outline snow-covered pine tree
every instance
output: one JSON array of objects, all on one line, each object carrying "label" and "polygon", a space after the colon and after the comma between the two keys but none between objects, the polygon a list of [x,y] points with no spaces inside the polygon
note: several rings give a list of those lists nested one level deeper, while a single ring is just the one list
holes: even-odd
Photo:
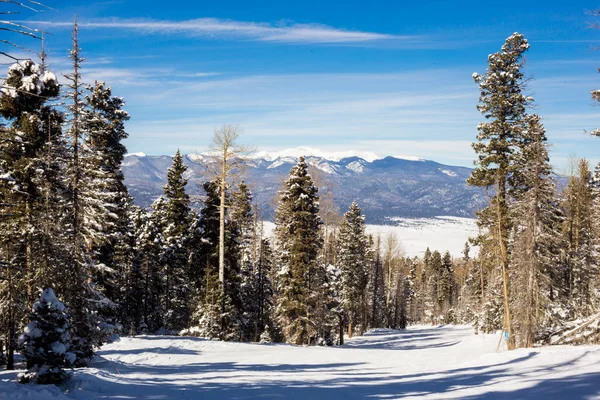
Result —
[{"label": "snow-covered pine tree", "polygon": [[362,333],[366,330],[366,315],[368,311],[364,308],[369,274],[369,268],[367,254],[369,248],[368,239],[365,233],[365,224],[361,209],[356,202],[353,202],[345,214],[339,230],[339,246],[337,263],[342,275],[342,304],[348,316],[348,336],[351,337],[355,331]]},{"label": "snow-covered pine tree", "polygon": [[387,315],[386,307],[385,286],[383,270],[383,266],[381,260],[381,239],[378,235],[376,242],[374,257],[371,269],[371,286],[372,290],[371,299],[371,319],[370,324],[371,328],[380,328],[385,326]]},{"label": "snow-covered pine tree", "polygon": [[130,116],[123,110],[124,99],[112,95],[111,89],[103,82],[97,82],[92,86],[88,87],[81,113],[80,124],[81,130],[86,133],[79,155],[81,169],[79,195],[82,206],[82,235],[88,254],[93,281],[102,298],[96,303],[103,306],[97,310],[103,320],[103,325],[108,329],[107,336],[115,329],[117,312],[117,303],[121,298],[124,271],[130,267],[130,259],[128,241],[128,229],[129,225],[128,208],[130,201],[121,167],[127,149],[121,142],[128,137],[124,125]]},{"label": "snow-covered pine tree", "polygon": [[3,212],[0,221],[0,260],[4,263],[2,269],[7,278],[0,285],[0,309],[3,316],[2,326],[7,338],[9,358],[8,365],[12,369],[15,340],[15,332],[24,320],[27,311],[35,299],[36,288],[43,284],[55,283],[65,273],[56,263],[66,253],[58,240],[52,240],[62,232],[60,216],[61,208],[64,204],[64,193],[61,189],[60,174],[60,157],[52,158],[60,154],[63,147],[61,132],[62,115],[50,103],[59,95],[59,85],[55,75],[45,68],[45,64],[39,65],[30,60],[23,60],[11,66],[0,93],[0,114],[9,125],[0,129],[0,207]]},{"label": "snow-covered pine tree", "polygon": [[563,196],[565,212],[564,231],[566,236],[567,246],[566,269],[563,278],[563,284],[570,307],[569,317],[574,319],[589,316],[597,306],[598,302],[597,295],[593,289],[594,285],[598,277],[598,260],[595,248],[595,239],[592,180],[592,175],[587,161],[583,159],[578,162],[577,176],[572,176]]},{"label": "snow-covered pine tree", "polygon": [[69,261],[64,263],[72,265],[66,281],[65,299],[70,308],[73,328],[72,333],[72,350],[76,355],[75,366],[79,367],[88,365],[94,354],[94,347],[103,344],[107,338],[108,331],[113,331],[105,323],[98,310],[111,302],[96,288],[93,278],[93,259],[86,245],[86,237],[84,229],[84,202],[82,201],[83,157],[81,146],[85,135],[83,123],[83,116],[86,107],[84,93],[85,87],[81,74],[81,69],[84,59],[81,54],[81,49],[79,45],[79,27],[75,17],[72,33],[72,47],[69,53],[72,68],[70,73],[64,75],[67,82],[67,120],[68,126],[66,139],[68,143],[68,159],[66,163],[66,169],[65,180],[69,190],[69,199],[66,209],[66,231],[70,240]]},{"label": "snow-covered pine tree", "polygon": [[408,272],[405,278],[405,283],[404,292],[406,307],[407,323],[413,323],[419,320],[417,313],[417,300],[418,302],[416,284],[417,276],[417,269],[418,263],[416,259],[411,260],[407,259],[406,261],[408,265]]},{"label": "snow-covered pine tree", "polygon": [[531,347],[542,325],[548,322],[552,289],[552,279],[559,267],[561,230],[562,218],[557,199],[555,185],[551,178],[552,168],[549,162],[545,131],[538,115],[527,115],[524,133],[527,143],[520,153],[520,158],[522,183],[516,196],[516,201],[511,211],[515,224],[512,242],[512,257],[514,302],[516,334],[517,344],[521,347]]},{"label": "snow-covered pine tree", "polygon": [[[272,316],[273,298],[274,291],[270,276],[271,276],[274,262],[272,250],[269,239],[262,239],[259,249],[258,256],[255,267],[251,273],[251,280],[250,291],[246,292],[248,296],[244,302],[250,302],[253,306],[250,308],[245,306],[245,309],[250,311],[247,315],[250,325],[254,330],[250,339],[257,342],[259,335],[265,334],[263,329],[268,329],[269,337],[273,337],[274,325],[271,316]],[[264,333],[261,334],[261,326]],[[262,342],[262,335],[260,338]]]},{"label": "snow-covered pine tree", "polygon": [[172,160],[172,164],[167,173],[167,183],[164,187],[164,200],[162,212],[158,214],[160,218],[159,222],[163,238],[161,259],[163,264],[164,290],[163,295],[164,327],[169,331],[178,331],[189,326],[190,320],[190,311],[189,306],[191,290],[189,279],[188,256],[188,235],[191,218],[189,203],[189,197],[185,189],[188,181],[185,175],[187,168],[184,164],[182,156],[178,149]]},{"label": "snow-covered pine tree", "polygon": [[454,288],[455,284],[454,275],[454,268],[452,258],[449,252],[447,250],[442,259],[442,263],[438,283],[437,292],[438,306],[442,315],[444,316],[444,323],[452,323],[454,322],[453,318],[450,318],[452,313],[451,308],[453,307],[454,297]]},{"label": "snow-covered pine tree", "polygon": [[473,74],[474,81],[479,84],[480,94],[478,109],[487,121],[478,125],[477,142],[473,143],[473,148],[477,154],[476,167],[467,181],[470,185],[484,187],[496,186],[494,195],[489,206],[478,214],[480,226],[487,228],[491,232],[496,232],[497,244],[501,251],[497,266],[502,270],[504,306],[504,328],[509,334],[508,349],[514,349],[515,345],[510,309],[509,276],[509,252],[508,243],[511,224],[508,205],[511,181],[519,176],[515,155],[522,141],[522,134],[526,108],[533,100],[524,94],[524,76],[522,70],[523,56],[530,46],[525,37],[517,32],[508,38],[500,51],[488,56],[488,67],[485,74]]},{"label": "snow-covered pine tree", "polygon": [[27,361],[27,372],[18,375],[19,382],[24,383],[32,382],[40,384],[61,384],[71,376],[64,368],[71,367],[75,359],[75,354],[70,351],[70,325],[67,311],[63,303],[57,299],[52,288],[45,288],[39,299],[33,306],[30,321],[19,339],[19,343],[22,349],[21,353]]},{"label": "snow-covered pine tree", "polygon": [[[138,207],[132,207],[132,220],[134,236],[132,269],[131,276],[127,278],[132,290],[126,292],[126,298],[133,298],[126,301],[125,310],[129,320],[133,322],[136,321],[138,303],[134,301],[133,297],[137,296],[138,290],[142,289],[141,302],[141,319],[137,332],[157,332],[163,325],[162,292],[162,265],[160,260],[162,237],[158,221],[154,212],[150,212]],[[141,288],[136,287],[137,273],[141,273]],[[155,209],[161,209],[160,205],[154,204]],[[160,198],[156,202],[162,203],[164,199]]]},{"label": "snow-covered pine tree", "polygon": [[256,260],[253,259],[253,240],[255,236],[254,216],[252,206],[252,194],[243,180],[231,195],[231,205],[228,217],[230,224],[235,226],[239,235],[236,246],[239,250],[239,258],[238,262],[240,269],[240,275],[229,274],[234,281],[226,280],[225,285],[229,292],[233,289],[239,291],[239,302],[241,306],[240,315],[241,336],[238,340],[245,341],[256,341],[258,334],[259,327],[264,327],[264,323],[259,323],[257,319],[259,306],[256,294],[258,282],[255,281]]},{"label": "snow-covered pine tree", "polygon": [[405,282],[403,268],[398,268],[395,273],[394,278],[394,283],[392,287],[393,292],[392,297],[392,305],[390,315],[391,315],[390,328],[395,329],[405,329],[407,322],[407,313],[405,298]]},{"label": "snow-covered pine tree", "polygon": [[317,190],[308,171],[308,167],[304,157],[300,157],[298,163],[292,168],[281,192],[276,214],[276,235],[280,250],[280,261],[276,315],[285,341],[289,343],[302,344],[310,344],[316,340],[317,329],[321,321],[315,321],[315,315],[326,306],[322,295],[323,285],[325,281],[325,269],[317,260],[322,244],[320,233],[321,222],[318,216],[319,207]]},{"label": "snow-covered pine tree", "polygon": [[203,207],[200,211],[198,225],[202,236],[200,241],[199,260],[202,272],[196,271],[193,275],[197,292],[195,301],[196,307],[193,316],[194,322],[198,324],[196,332],[190,332],[202,337],[217,339],[221,337],[221,327],[222,299],[218,276],[218,253],[219,231],[219,202],[218,187],[212,182],[204,182],[203,187],[206,194]]},{"label": "snow-covered pine tree", "polygon": [[433,324],[441,322],[440,320],[439,287],[440,278],[442,273],[442,258],[440,252],[436,250],[432,252],[428,262],[424,264],[424,268],[426,276],[426,280],[423,287],[424,293],[424,315],[426,318],[426,322]]}]

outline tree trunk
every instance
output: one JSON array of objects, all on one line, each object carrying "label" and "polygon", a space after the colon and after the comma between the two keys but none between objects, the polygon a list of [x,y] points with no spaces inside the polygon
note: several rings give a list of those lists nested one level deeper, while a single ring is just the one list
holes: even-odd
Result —
[{"label": "tree trunk", "polygon": [[339,340],[339,344],[342,345],[344,344],[344,326],[342,313],[338,315],[339,321],[339,334],[340,338]]},{"label": "tree trunk", "polygon": [[504,230],[504,221],[506,206],[505,198],[506,194],[505,179],[499,179],[498,184],[497,200],[498,232],[498,236],[501,253],[502,272],[504,305],[504,329],[508,334],[507,349],[511,350],[515,349],[515,340],[512,329],[512,322],[510,310],[509,289],[509,278],[508,267],[509,269],[508,252],[506,238],[507,234]]},{"label": "tree trunk", "polygon": [[353,322],[353,318],[351,313],[349,317],[348,328],[348,334],[349,338],[352,338]]},{"label": "tree trunk", "polygon": [[225,287],[224,266],[225,244],[225,202],[226,188],[227,158],[227,149],[225,148],[223,152],[223,156],[220,183],[220,196],[219,219],[219,278],[221,294],[221,334],[223,334],[224,326],[225,300]]}]

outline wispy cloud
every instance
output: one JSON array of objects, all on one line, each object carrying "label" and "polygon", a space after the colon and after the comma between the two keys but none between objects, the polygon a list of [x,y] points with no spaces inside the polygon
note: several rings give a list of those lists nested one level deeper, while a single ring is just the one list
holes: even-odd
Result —
[{"label": "wispy cloud", "polygon": [[[241,39],[266,42],[289,43],[322,43],[326,44],[347,43],[357,43],[388,40],[402,40],[406,41],[417,40],[418,36],[402,36],[372,32],[357,31],[341,29],[319,24],[297,24],[293,23],[281,24],[260,23],[207,18],[179,21],[161,20],[113,19],[107,20],[85,21],[78,22],[80,27],[92,29],[118,29],[160,34],[183,34],[188,36],[199,37],[231,39]],[[49,27],[63,28],[72,26],[72,22],[56,21],[29,21],[37,24]]]}]

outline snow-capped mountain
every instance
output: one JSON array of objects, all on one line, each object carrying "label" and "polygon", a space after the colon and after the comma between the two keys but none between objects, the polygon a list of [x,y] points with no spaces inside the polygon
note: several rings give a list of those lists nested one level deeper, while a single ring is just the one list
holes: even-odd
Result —
[{"label": "snow-capped mountain", "polygon": [[[300,155],[305,155],[308,163],[314,167],[313,174],[324,192],[330,191],[342,214],[353,200],[357,200],[363,209],[369,223],[392,223],[395,218],[407,218],[441,216],[473,217],[475,211],[485,205],[487,197],[481,189],[469,187],[465,182],[471,171],[469,168],[444,165],[433,161],[410,157],[381,157],[369,152],[349,152],[327,153],[312,148],[299,148],[272,153],[255,153],[248,161],[246,180],[253,192],[255,198],[265,211],[265,218],[272,219],[275,195]],[[171,156],[148,156],[141,154],[130,154],[125,159],[123,166],[126,182],[137,204],[147,206],[162,193],[162,188],[166,181],[166,172],[171,163]],[[188,168],[188,192],[193,195],[203,195],[202,184],[206,178],[202,164],[203,154],[191,154],[186,156],[185,161]]]}]

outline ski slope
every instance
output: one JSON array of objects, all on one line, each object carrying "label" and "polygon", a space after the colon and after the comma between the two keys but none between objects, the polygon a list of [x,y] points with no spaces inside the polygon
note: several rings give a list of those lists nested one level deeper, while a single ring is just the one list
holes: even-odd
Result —
[{"label": "ski slope", "polygon": [[0,399],[20,400],[73,399],[238,399],[262,398],[269,399],[384,399],[405,398],[434,399],[445,398],[478,399],[524,398],[573,399],[600,398],[600,346],[567,347],[563,346],[496,352],[498,335],[474,335],[471,327],[446,327],[414,326],[405,331],[376,330],[350,340],[343,347],[299,347],[281,344],[253,344],[227,343],[186,337],[150,336],[127,338],[102,348],[92,368],[77,370],[72,380],[63,388],[14,384],[16,372],[4,371],[0,373]]}]

